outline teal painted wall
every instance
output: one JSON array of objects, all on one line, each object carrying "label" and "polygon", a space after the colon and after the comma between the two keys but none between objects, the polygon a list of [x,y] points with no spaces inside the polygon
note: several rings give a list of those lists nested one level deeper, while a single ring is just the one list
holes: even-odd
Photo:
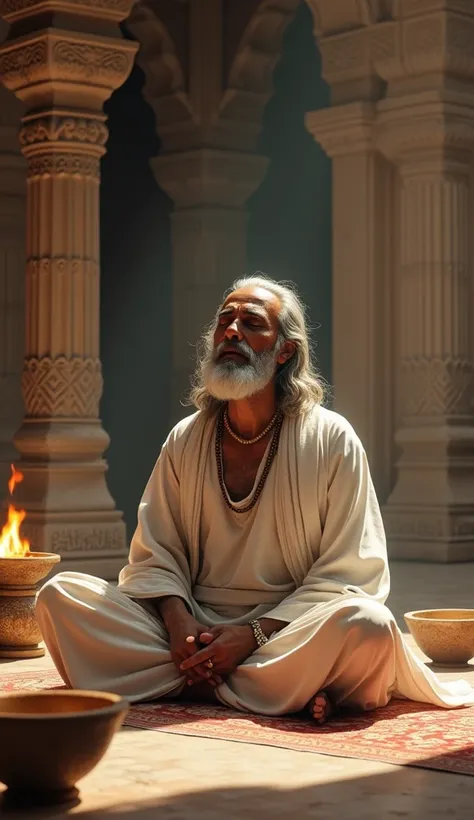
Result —
[{"label": "teal painted wall", "polygon": [[[129,538],[135,529],[137,505],[168,429],[169,407],[172,272],[170,238],[170,200],[157,186],[149,166],[149,159],[160,151],[152,112],[142,97],[143,75],[136,67],[127,83],[115,93],[107,105],[110,133],[108,152],[103,161],[101,195],[101,342],[104,377],[104,392],[101,409],[104,425],[110,436],[108,484],[120,510],[124,511]],[[331,272],[330,163],[304,127],[304,113],[328,105],[328,91],[321,77],[320,59],[312,33],[312,18],[304,2],[286,33],[282,57],[275,73],[275,94],[266,107],[260,150],[269,157],[269,170],[261,187],[249,203],[249,230],[248,253],[249,271],[258,268],[278,278],[294,279],[309,308],[312,325],[320,324],[315,334],[319,364],[325,378],[331,379]]]}]

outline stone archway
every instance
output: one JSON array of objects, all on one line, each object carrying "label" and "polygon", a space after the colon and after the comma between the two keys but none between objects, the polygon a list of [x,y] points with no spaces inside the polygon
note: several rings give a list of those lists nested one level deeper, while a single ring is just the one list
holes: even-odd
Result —
[{"label": "stone archway", "polygon": [[[145,1],[135,6],[127,25],[143,44],[138,59],[147,77],[146,95],[157,116],[157,128],[164,147],[154,166],[157,180],[175,202],[174,220],[175,251],[174,270],[176,294],[187,292],[194,316],[189,316],[190,340],[174,339],[174,367],[176,374],[175,402],[187,383],[190,365],[190,346],[208,316],[209,304],[215,303],[229,280],[245,268],[246,201],[265,175],[266,161],[256,152],[264,110],[273,90],[273,72],[280,56],[284,34],[299,5],[299,0],[259,0],[246,24],[223,85],[217,80],[223,75],[219,48],[199,50],[201,17],[219,44],[221,0],[202,7],[194,2],[195,16],[190,22],[196,52],[192,58],[202,87],[188,86],[175,52],[171,57],[169,33],[163,34],[163,19],[153,28],[156,4]],[[377,224],[366,230],[363,223],[372,208],[371,192],[359,217],[359,239],[346,248],[347,258],[335,253],[334,376],[337,406],[351,418],[369,451],[382,498],[387,496],[392,478],[393,430],[391,384],[381,393],[375,394],[373,384],[390,358],[390,323],[386,316],[372,317],[370,305],[387,283],[373,283],[374,271],[385,251],[379,239],[371,271],[366,266],[375,249]],[[387,14],[387,3],[349,0],[335,4],[329,0],[308,0],[323,61],[323,73],[337,100],[375,97],[380,85],[371,59],[354,64],[366,44],[368,30]],[[346,112],[341,123],[335,123],[335,136],[352,129],[349,140],[370,127],[365,110]],[[355,326],[346,311],[346,258],[357,264],[357,279],[365,284],[355,292],[353,277],[350,289],[350,305],[355,305],[362,322]],[[330,156],[327,112],[319,112],[320,139],[314,116],[307,125]],[[341,56],[337,41],[341,33],[357,45],[356,53],[347,64],[354,47]],[[369,342],[383,330],[387,340],[372,354]],[[367,335],[355,360],[353,339],[361,335],[361,325]],[[360,183],[365,184],[372,171],[361,167],[360,155],[354,164],[360,166]],[[367,149],[368,162],[378,162]],[[354,372],[363,373],[355,383]],[[148,55],[153,55],[151,65],[147,65]],[[342,164],[333,157],[334,166]],[[365,291],[369,301],[360,294]]]}]

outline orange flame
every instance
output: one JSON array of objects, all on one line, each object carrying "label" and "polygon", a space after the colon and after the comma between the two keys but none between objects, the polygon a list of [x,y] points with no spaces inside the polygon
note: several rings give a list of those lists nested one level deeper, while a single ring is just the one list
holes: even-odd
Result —
[{"label": "orange flame", "polygon": [[[30,553],[30,544],[26,539],[22,539],[20,533],[20,528],[22,523],[26,516],[25,510],[18,510],[10,503],[8,510],[8,516],[7,521],[0,534],[0,557],[4,558],[27,557]],[[8,483],[10,496],[12,496],[16,485],[22,481],[24,477],[23,474],[15,469],[14,465],[11,465],[12,475]]]},{"label": "orange flame", "polygon": [[24,476],[21,472],[17,471],[14,465],[12,463],[11,467],[12,475],[8,483],[9,492],[12,497],[16,484],[22,483]]}]

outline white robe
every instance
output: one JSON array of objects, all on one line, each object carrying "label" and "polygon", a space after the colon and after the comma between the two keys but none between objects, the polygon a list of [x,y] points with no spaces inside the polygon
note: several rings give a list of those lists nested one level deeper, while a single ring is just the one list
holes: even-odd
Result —
[{"label": "white robe", "polygon": [[287,624],[216,689],[220,701],[235,708],[268,714],[281,714],[299,711],[319,689],[326,689],[338,705],[364,710],[384,706],[393,695],[449,707],[474,703],[474,691],[465,681],[443,684],[410,650],[385,603],[390,588],[384,530],[363,447],[347,420],[318,406],[307,418],[285,419],[277,454],[261,497],[252,511],[241,516],[229,510],[221,497],[214,454],[216,420],[198,413],[176,425],[164,446],[140,504],[138,528],[132,541],[128,565],[121,571],[118,589],[90,576],[64,572],[47,583],[39,595],[37,611],[45,641],[64,680],[72,686],[118,691],[133,701],[179,694],[186,682],[171,660],[167,633],[150,600],[171,595],[181,597],[198,620],[210,626],[223,622],[239,624],[264,615]]}]

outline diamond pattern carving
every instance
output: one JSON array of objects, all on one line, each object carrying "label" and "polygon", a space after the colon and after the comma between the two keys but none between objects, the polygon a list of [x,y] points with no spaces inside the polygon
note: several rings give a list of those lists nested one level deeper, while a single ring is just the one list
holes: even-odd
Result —
[{"label": "diamond pattern carving", "polygon": [[54,359],[50,357],[30,357],[25,360],[22,381],[23,393],[27,417],[46,418],[54,417],[88,419],[98,417],[99,405],[103,384],[100,360],[90,359],[58,357]]},{"label": "diamond pattern carving", "polygon": [[403,373],[405,413],[410,416],[472,416],[471,399],[474,377],[474,371],[471,362],[461,359],[451,359],[445,360],[437,359],[413,358],[403,362]]}]

